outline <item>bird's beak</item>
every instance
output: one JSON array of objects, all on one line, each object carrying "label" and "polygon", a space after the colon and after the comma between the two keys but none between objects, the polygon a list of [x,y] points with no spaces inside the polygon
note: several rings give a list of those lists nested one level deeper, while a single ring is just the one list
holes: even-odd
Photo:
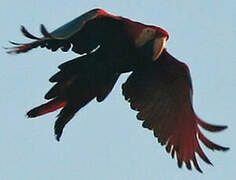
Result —
[{"label": "bird's beak", "polygon": [[165,37],[157,38],[155,39],[153,49],[153,56],[152,60],[155,61],[159,58],[163,50],[165,49],[167,40],[168,40],[168,38],[166,35]]}]

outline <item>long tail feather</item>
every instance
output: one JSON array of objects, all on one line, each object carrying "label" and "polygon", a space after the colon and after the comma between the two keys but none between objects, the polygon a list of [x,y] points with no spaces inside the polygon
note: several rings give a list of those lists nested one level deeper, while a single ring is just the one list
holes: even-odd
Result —
[{"label": "long tail feather", "polygon": [[17,54],[21,53],[26,52],[34,48],[34,44],[25,44],[23,45],[10,48],[5,48],[8,49],[12,49],[6,52],[9,54]]},{"label": "long tail feather", "polygon": [[57,98],[52,100],[47,103],[41,105],[35,108],[34,108],[27,113],[27,116],[30,118],[32,118],[46,114],[54,111],[67,105],[66,101],[59,99],[57,99]]},{"label": "long tail feather", "polygon": [[[22,43],[18,43],[11,41],[7,41],[10,43],[14,45],[25,45]],[[12,48],[14,48],[13,46]]]}]

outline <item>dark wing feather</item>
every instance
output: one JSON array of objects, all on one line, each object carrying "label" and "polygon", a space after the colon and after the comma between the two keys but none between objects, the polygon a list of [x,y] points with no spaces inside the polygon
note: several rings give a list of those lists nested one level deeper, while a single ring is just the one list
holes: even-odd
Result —
[{"label": "dark wing feather", "polygon": [[228,148],[220,146],[210,141],[203,135],[197,125],[199,125],[208,130],[213,132],[220,131],[226,128],[226,126],[217,126],[209,124],[199,119],[194,112],[192,105],[192,87],[190,75],[188,67],[174,58],[165,49],[158,60],[151,65],[139,68],[132,73],[122,87],[125,99],[129,101],[132,109],[139,111],[137,115],[138,119],[143,121],[143,127],[154,131],[154,134],[158,139],[161,144],[166,146],[166,151],[172,154],[172,157],[177,156],[178,166],[181,167],[183,162],[185,162],[187,168],[191,169],[190,161],[192,161],[195,167],[198,171],[202,172],[196,160],[195,153],[198,153],[199,155],[206,163],[211,164],[211,163],[200,147],[198,138],[209,148],[213,150],[219,150],[226,151]]},{"label": "dark wing feather", "polygon": [[[95,37],[100,36],[98,32],[93,31],[104,24],[102,21],[98,21],[98,23],[93,23],[93,25],[85,29],[87,34],[77,35],[83,28],[87,26],[88,22],[95,21],[104,17],[114,20],[116,19],[119,20],[119,18],[108,13],[101,9],[94,9],[78,17],[66,24],[62,26],[50,33],[47,30],[42,24],[41,27],[41,32],[43,36],[42,38],[37,37],[31,34],[27,31],[25,27],[21,26],[21,31],[26,37],[31,39],[35,39],[36,41],[29,43],[18,45],[7,52],[11,54],[16,54],[26,52],[34,48],[41,47],[46,47],[51,50],[55,51],[60,48],[64,51],[68,51],[73,44],[73,51],[80,54],[87,53],[91,51],[99,45]],[[93,32],[92,39],[90,39],[91,32]],[[108,28],[112,29],[112,25]],[[16,43],[12,44],[16,45]]]},{"label": "dark wing feather", "polygon": [[63,108],[59,114],[57,120],[55,124],[55,131],[56,139],[59,140],[62,134],[64,126],[68,123],[77,111],[78,111],[92,100],[96,98],[98,102],[103,101],[111,91],[120,74],[115,73],[111,68],[110,59],[105,56],[104,53],[99,50],[94,53],[82,56],[67,62],[59,66],[60,71],[50,78],[50,82],[57,82],[48,92],[45,96],[46,99],[50,100],[49,102],[39,106],[33,109],[26,114],[30,117],[36,117],[48,113],[52,112],[60,108]]}]

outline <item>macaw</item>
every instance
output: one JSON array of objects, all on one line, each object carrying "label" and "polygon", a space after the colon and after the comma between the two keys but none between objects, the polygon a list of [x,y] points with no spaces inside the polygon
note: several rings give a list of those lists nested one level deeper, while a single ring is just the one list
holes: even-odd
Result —
[{"label": "macaw", "polygon": [[25,37],[35,40],[33,42],[22,44],[11,42],[14,46],[7,52],[13,54],[23,53],[38,47],[45,48],[55,51],[59,49],[63,51],[71,50],[81,56],[62,64],[58,67],[60,71],[51,77],[49,81],[56,84],[45,94],[46,103],[34,108],[27,113],[28,117],[33,118],[61,109],[54,127],[56,138],[59,141],[65,126],[81,108],[85,106],[91,101],[95,99],[99,102],[103,101],[111,91],[120,75],[127,72],[132,72],[125,83],[122,86],[122,91],[125,99],[130,103],[130,107],[137,112],[137,119],[143,121],[142,126],[153,131],[154,135],[172,157],[176,157],[178,166],[182,167],[183,162],[189,170],[193,166],[200,172],[202,172],[196,158],[196,152],[207,164],[212,164],[201,148],[199,140],[205,145],[212,150],[226,151],[230,148],[218,145],[206,138],[199,129],[199,126],[211,132],[217,132],[227,128],[227,126],[214,125],[207,123],[199,118],[194,111],[192,98],[193,94],[193,89],[189,69],[187,65],[181,62],[171,55],[166,48],[166,43],[169,38],[168,32],[160,27],[142,24],[120,16],[115,16],[101,9],[94,9],[76,18],[68,23],[49,33],[43,24],[41,27],[41,32],[44,37],[39,38],[31,34],[22,25],[21,30]]}]

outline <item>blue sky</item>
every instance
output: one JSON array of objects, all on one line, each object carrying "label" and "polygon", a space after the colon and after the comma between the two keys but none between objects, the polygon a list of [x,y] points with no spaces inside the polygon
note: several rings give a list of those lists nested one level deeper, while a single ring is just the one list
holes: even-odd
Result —
[{"label": "blue sky", "polygon": [[26,0],[22,1],[9,0],[1,3],[0,11],[1,27],[1,41],[0,46],[9,46],[8,39],[18,42],[27,41],[21,34],[19,30],[20,25],[24,25],[34,34],[39,34],[39,26],[42,22],[51,31],[92,8],[99,7],[109,11],[117,15],[121,15],[144,23],[157,25],[166,28],[171,35],[167,45],[169,52],[190,66],[194,87],[194,107],[198,115],[207,122],[218,124],[225,124],[229,126],[228,130],[215,134],[204,132],[209,138],[222,145],[228,146],[232,149],[226,153],[214,152],[204,148],[215,167],[209,166],[198,160],[205,174],[201,174],[194,170],[178,169],[175,161],[165,151],[153,136],[152,132],[142,128],[141,123],[135,119],[136,112],[130,110],[129,105],[121,95],[121,85],[128,76],[124,74],[118,82],[109,97],[102,103],[93,102],[79,112],[73,120],[67,125],[60,143],[56,142],[53,133],[53,129],[56,113],[30,120],[24,116],[27,111],[38,104],[45,102],[43,96],[52,85],[48,81],[49,77],[57,71],[57,66],[63,62],[77,56],[76,54],[59,52],[53,53],[43,49],[34,50],[26,54],[16,55],[7,55],[4,50],[0,49],[0,100],[1,115],[0,138],[0,180],[17,180],[21,179],[28,180],[54,180],[74,179],[91,180],[97,179],[106,180],[134,180],[197,179],[205,180],[214,179],[221,179],[234,180],[235,173],[236,124],[235,120],[236,64],[235,46],[236,36],[236,4],[233,0],[223,1],[218,0],[200,1],[178,0],[179,1],[159,0],[141,1],[131,0],[111,1],[105,0],[101,2],[97,0],[91,1],[83,0],[77,1],[73,0],[67,1]]}]

